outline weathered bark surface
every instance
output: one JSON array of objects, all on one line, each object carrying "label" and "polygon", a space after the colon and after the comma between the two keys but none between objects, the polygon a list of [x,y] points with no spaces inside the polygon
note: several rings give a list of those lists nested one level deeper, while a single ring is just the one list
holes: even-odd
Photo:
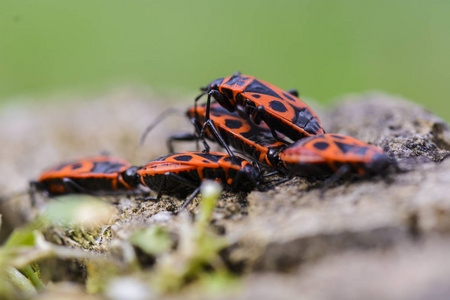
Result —
[{"label": "weathered bark surface", "polygon": [[[215,212],[215,225],[223,229],[234,246],[225,255],[231,265],[245,273],[242,295],[233,297],[238,299],[291,298],[320,299],[445,299],[450,293],[450,266],[448,256],[450,221],[450,161],[445,159],[450,153],[450,130],[445,122],[413,103],[380,93],[372,93],[347,97],[336,103],[336,107],[324,112],[318,112],[326,131],[348,135],[380,146],[397,161],[400,171],[366,180],[342,180],[332,186],[320,198],[320,190],[324,182],[310,179],[294,178],[270,191],[236,195],[224,193]],[[24,185],[28,179],[50,164],[68,158],[97,153],[106,150],[140,164],[165,153],[164,139],[178,127],[185,131],[190,124],[180,126],[180,121],[167,122],[152,134],[151,141],[139,149],[138,140],[145,127],[165,107],[152,104],[150,99],[130,93],[110,96],[93,102],[71,104],[67,107],[47,104],[43,107],[15,109],[15,119],[9,119],[11,130],[5,130],[4,117],[12,111],[2,112],[0,137],[13,148],[0,149],[2,174],[10,172],[10,177],[1,180],[2,189]],[[165,197],[159,202],[137,202],[132,198],[113,199],[119,211],[103,240],[92,247],[98,251],[111,251],[133,229],[157,223],[176,230],[177,218],[164,211],[174,211],[182,204],[181,200]],[[75,238],[57,231],[50,234],[61,243],[83,245],[83,234]],[[185,145],[183,149],[196,149]],[[23,203],[19,207],[26,210]]]}]

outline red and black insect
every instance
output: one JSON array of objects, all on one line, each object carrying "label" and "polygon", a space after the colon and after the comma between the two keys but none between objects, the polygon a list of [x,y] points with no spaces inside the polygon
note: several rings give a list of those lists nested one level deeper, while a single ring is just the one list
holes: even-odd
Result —
[{"label": "red and black insect", "polygon": [[49,196],[54,196],[73,193],[84,193],[88,194],[107,193],[119,191],[125,191],[135,189],[137,185],[134,175],[137,169],[136,167],[132,167],[127,161],[116,157],[102,155],[91,157],[83,158],[59,164],[43,172],[37,181],[31,181],[30,186],[32,191],[37,190],[43,192]]},{"label": "red and black insect", "polygon": [[[284,143],[277,140],[272,136],[271,131],[266,125],[262,123],[258,125],[244,120],[235,112],[230,112],[225,109],[216,102],[212,102],[210,108],[210,117],[214,124],[214,128],[208,127],[205,132],[205,137],[210,140],[217,141],[226,149],[230,146],[243,154],[271,167],[282,167],[279,160],[278,153],[286,147]],[[185,133],[181,133],[171,136],[168,141],[169,151],[173,152],[172,141],[190,141],[199,139],[201,130],[206,120],[206,104],[189,108],[186,112],[196,130],[196,134]]]},{"label": "red and black insect", "polygon": [[351,173],[355,173],[361,176],[380,174],[386,171],[389,166],[394,164],[381,148],[368,144],[351,137],[335,134],[324,134],[303,139],[281,151],[279,155],[284,165],[291,175],[304,176],[317,176],[319,177],[332,175],[338,178],[345,174]]},{"label": "red and black insect", "polygon": [[235,192],[240,191],[249,191],[257,186],[262,182],[263,178],[261,171],[255,166],[246,160],[237,156],[231,157],[227,154],[215,152],[206,153],[200,152],[182,152],[161,157],[136,170],[137,177],[140,183],[150,188],[158,193],[156,200],[160,198],[162,194],[174,195],[178,197],[185,197],[190,193],[192,193],[180,210],[184,208],[195,196],[199,191],[200,186],[203,180],[208,179],[214,180],[223,184],[225,188]]},{"label": "red and black insect", "polygon": [[302,101],[296,97],[299,94],[295,91],[287,92],[269,83],[259,80],[252,76],[248,76],[236,74],[232,76],[215,80],[206,87],[201,89],[205,91],[195,99],[195,104],[203,95],[208,94],[206,110],[206,121],[204,127],[208,126],[212,127],[209,114],[209,110],[212,96],[219,104],[230,112],[236,112],[245,120],[251,120],[256,124],[260,124],[263,120],[271,131],[273,137],[286,143],[288,143],[277,134],[280,133],[289,138],[294,142],[302,138],[325,133],[316,114]]}]

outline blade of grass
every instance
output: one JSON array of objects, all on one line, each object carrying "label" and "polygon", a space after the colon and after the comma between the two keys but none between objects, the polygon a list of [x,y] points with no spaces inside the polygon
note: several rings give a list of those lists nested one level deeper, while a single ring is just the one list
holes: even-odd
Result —
[{"label": "blade of grass", "polygon": [[6,269],[6,273],[9,280],[13,285],[16,289],[17,288],[20,293],[26,297],[30,297],[37,294],[37,290],[36,289],[33,285],[30,280],[26,278],[23,274],[16,269],[12,267],[7,267]]}]

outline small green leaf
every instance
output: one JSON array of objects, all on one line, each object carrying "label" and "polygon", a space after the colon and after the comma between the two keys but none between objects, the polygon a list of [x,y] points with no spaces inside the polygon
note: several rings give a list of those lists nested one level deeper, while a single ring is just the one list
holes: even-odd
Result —
[{"label": "small green leaf", "polygon": [[10,248],[20,246],[33,246],[35,245],[35,241],[33,233],[33,228],[29,227],[27,227],[23,228],[15,229],[11,234],[5,244],[5,248]]}]

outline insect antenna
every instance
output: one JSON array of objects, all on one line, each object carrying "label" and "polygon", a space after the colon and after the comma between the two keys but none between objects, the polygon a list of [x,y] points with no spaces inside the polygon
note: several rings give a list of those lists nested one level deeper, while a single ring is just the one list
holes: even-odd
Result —
[{"label": "insect antenna", "polygon": [[159,115],[145,130],[141,137],[140,141],[140,145],[143,145],[147,136],[150,132],[152,130],[162,121],[170,115],[174,114],[175,115],[182,115],[183,113],[184,112],[180,110],[175,108],[168,108]]},{"label": "insect antenna", "polygon": [[207,94],[207,87],[202,87],[201,90],[203,91],[200,95],[195,98],[195,102],[197,102],[203,95]]}]

